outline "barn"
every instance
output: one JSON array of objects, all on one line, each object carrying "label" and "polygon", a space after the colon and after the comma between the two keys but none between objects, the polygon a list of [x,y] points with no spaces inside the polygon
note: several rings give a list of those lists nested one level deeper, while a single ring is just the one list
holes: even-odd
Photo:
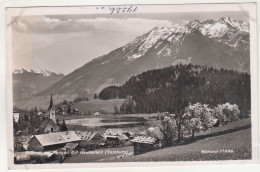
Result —
[{"label": "barn", "polygon": [[115,146],[116,145],[121,145],[121,144],[123,145],[128,141],[131,139],[126,135],[129,135],[132,139],[132,134],[129,132],[125,132],[121,130],[115,130],[117,129],[111,130],[113,129],[109,129],[107,130],[106,130],[103,136],[107,141],[108,144],[111,144]]},{"label": "barn", "polygon": [[78,143],[82,140],[81,139],[74,131],[65,131],[67,132],[49,133],[50,134],[35,135],[28,143],[28,150],[31,151],[44,151],[53,150],[57,149],[62,148],[68,143]]},{"label": "barn", "polygon": [[80,153],[81,147],[78,143],[67,143],[64,147],[64,148],[69,155],[72,155],[72,152],[79,153]]},{"label": "barn", "polygon": [[156,144],[158,144],[158,140],[156,138],[152,137],[140,136],[135,137],[133,140],[130,141],[134,143],[134,155],[136,155],[151,151],[155,149],[156,148]]},{"label": "barn", "polygon": [[80,146],[84,148],[86,149],[84,150],[91,150],[99,148],[103,146],[104,144],[104,140],[105,142],[103,135],[102,137],[99,133],[88,131],[90,132],[86,131],[84,132],[80,131],[82,132],[77,132],[77,133],[82,140],[80,143]]}]

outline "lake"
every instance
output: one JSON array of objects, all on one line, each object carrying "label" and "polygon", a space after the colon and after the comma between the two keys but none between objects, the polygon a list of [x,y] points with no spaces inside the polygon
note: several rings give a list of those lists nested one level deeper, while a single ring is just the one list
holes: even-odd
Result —
[{"label": "lake", "polygon": [[146,125],[147,120],[146,120],[142,117],[105,117],[97,118],[93,117],[95,118],[88,118],[74,119],[66,120],[66,124],[71,125],[79,125],[89,127],[110,128],[116,128],[133,127]]}]

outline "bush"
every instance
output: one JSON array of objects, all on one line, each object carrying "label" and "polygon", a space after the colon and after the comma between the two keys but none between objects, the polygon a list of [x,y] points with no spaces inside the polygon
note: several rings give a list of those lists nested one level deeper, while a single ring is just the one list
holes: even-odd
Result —
[{"label": "bush", "polygon": [[48,156],[46,155],[32,154],[31,156],[30,154],[30,159],[31,161],[35,161],[37,164],[46,163],[48,162]]}]

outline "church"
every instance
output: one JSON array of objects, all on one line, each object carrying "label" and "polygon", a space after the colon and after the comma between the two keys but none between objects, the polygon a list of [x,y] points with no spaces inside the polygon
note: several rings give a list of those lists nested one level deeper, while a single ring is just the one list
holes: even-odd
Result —
[{"label": "church", "polygon": [[39,128],[39,134],[43,134],[59,132],[59,127],[56,123],[55,108],[53,103],[52,94],[51,95],[50,104],[48,108],[48,118],[45,119],[42,123]]}]

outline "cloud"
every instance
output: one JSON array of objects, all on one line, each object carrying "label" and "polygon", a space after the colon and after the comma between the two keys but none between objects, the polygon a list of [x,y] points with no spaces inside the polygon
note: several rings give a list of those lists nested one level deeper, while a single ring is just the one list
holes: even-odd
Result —
[{"label": "cloud", "polygon": [[61,20],[60,19],[50,18],[44,16],[40,17],[42,18],[42,22],[44,22],[48,24],[57,23],[61,23]]},{"label": "cloud", "polygon": [[170,21],[166,20],[145,19],[143,18],[96,18],[92,19],[88,18],[80,18],[74,19],[68,18],[62,20],[58,18],[54,18],[46,16],[39,16],[37,17],[23,17],[20,21],[16,21],[13,28],[18,32],[39,33],[58,33],[81,32],[97,32],[122,31],[145,32],[157,26],[159,27],[164,26],[171,26],[172,24]]},{"label": "cloud", "polygon": [[135,30],[147,28],[151,29],[157,26],[159,27],[162,26],[171,26],[172,24],[170,21],[166,20],[155,20],[151,19],[135,18],[119,19],[121,18],[100,18],[90,19],[86,19],[82,18],[84,19],[79,19],[75,20],[75,23],[85,24],[83,25],[87,26],[92,26],[96,29],[94,30],[108,30],[121,31],[125,29],[128,29]]},{"label": "cloud", "polygon": [[14,27],[17,28],[18,31],[23,32],[27,32],[28,30],[28,29],[27,25],[20,21],[14,23]]}]

